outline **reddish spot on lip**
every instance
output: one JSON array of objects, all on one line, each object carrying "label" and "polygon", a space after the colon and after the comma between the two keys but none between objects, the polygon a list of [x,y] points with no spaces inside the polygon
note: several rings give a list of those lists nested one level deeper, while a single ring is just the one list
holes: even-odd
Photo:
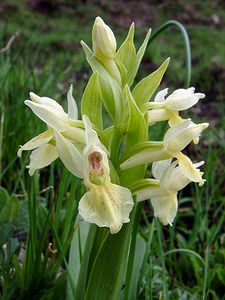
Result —
[{"label": "reddish spot on lip", "polygon": [[99,152],[95,151],[96,152],[92,152],[89,156],[88,159],[93,169],[96,170],[100,169],[100,163],[102,159],[102,156]]}]

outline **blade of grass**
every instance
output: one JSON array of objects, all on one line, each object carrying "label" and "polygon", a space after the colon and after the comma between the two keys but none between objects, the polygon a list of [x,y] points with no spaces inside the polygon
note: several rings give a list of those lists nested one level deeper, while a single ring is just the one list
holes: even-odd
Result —
[{"label": "blade of grass", "polygon": [[169,299],[168,296],[168,291],[166,275],[166,268],[165,263],[164,252],[162,242],[162,236],[161,223],[160,225],[159,220],[156,220],[156,225],[158,241],[159,251],[160,259],[162,267],[162,273],[163,291],[163,299]]},{"label": "blade of grass", "polygon": [[174,20],[170,20],[164,23],[154,31],[150,38],[148,46],[149,45],[156,39],[157,35],[158,36],[168,28],[173,26],[177,27],[180,31],[183,37],[184,41],[186,56],[186,69],[185,86],[187,89],[190,85],[191,79],[191,50],[190,43],[189,39],[188,34],[184,26],[179,22]]}]

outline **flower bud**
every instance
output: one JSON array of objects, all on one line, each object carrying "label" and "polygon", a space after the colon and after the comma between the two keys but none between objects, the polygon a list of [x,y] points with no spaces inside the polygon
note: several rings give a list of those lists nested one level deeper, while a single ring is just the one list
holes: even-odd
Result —
[{"label": "flower bud", "polygon": [[116,40],[114,35],[112,31],[109,26],[106,25],[103,20],[99,17],[97,17],[94,24],[92,32],[92,39],[93,51],[97,58],[98,57],[102,62],[106,59],[111,59],[115,57],[117,44],[116,45]]}]

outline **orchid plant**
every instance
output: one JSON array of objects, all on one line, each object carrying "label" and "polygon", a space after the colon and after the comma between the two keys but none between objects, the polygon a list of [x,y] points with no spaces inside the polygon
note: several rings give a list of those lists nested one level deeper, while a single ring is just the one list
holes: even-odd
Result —
[{"label": "orchid plant", "polygon": [[[30,93],[30,100],[26,100],[25,104],[47,125],[48,129],[19,148],[18,153],[20,157],[23,150],[32,150],[28,167],[29,174],[33,175],[36,171],[51,164],[58,157],[69,171],[75,176],[83,179],[83,183],[87,190],[79,202],[79,210],[80,220],[110,229],[98,234],[99,250],[96,255],[96,259],[92,266],[92,271],[82,292],[77,299],[97,299],[92,295],[98,295],[98,299],[114,299],[121,291],[121,280],[125,280],[123,275],[118,275],[121,279],[108,280],[108,286],[113,286],[109,292],[106,282],[103,293],[99,274],[93,290],[94,271],[104,269],[105,256],[114,263],[111,272],[126,269],[126,261],[121,267],[121,260],[127,261],[126,254],[130,245],[130,234],[134,225],[137,204],[144,200],[150,200],[155,217],[159,219],[163,225],[172,225],[177,212],[178,204],[177,196],[179,191],[191,182],[204,183],[203,173],[199,168],[204,162],[193,163],[189,157],[181,152],[193,141],[197,145],[202,131],[208,127],[208,123],[196,124],[189,119],[183,119],[179,113],[193,106],[206,95],[200,93],[195,93],[194,87],[176,90],[167,97],[168,89],[160,91],[152,98],[158,88],[169,63],[169,58],[154,72],[136,84],[134,80],[150,37],[150,29],[138,52],[134,45],[134,24],[132,24],[125,40],[117,51],[116,39],[112,31],[101,18],[97,17],[94,24],[92,34],[92,50],[82,41],[81,43],[88,62],[93,72],[84,92],[81,102],[81,120],[78,119],[78,109],[70,87],[67,97],[68,105],[67,114],[55,100]],[[168,128],[162,140],[156,141],[149,141],[149,127],[154,131],[154,124],[162,121],[167,122]],[[109,127],[103,126],[103,105],[110,118],[111,122]],[[146,172],[148,163],[152,163],[152,178],[148,178],[150,172]],[[79,288],[79,279],[75,283],[75,290]],[[102,230],[95,227],[95,235]],[[116,248],[119,253],[113,253]],[[93,243],[86,246],[93,247]],[[116,260],[116,256],[122,258]]]}]

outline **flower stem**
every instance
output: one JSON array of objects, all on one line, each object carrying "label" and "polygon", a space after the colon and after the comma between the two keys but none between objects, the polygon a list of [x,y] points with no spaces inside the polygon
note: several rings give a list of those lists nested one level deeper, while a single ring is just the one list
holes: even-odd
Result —
[{"label": "flower stem", "polygon": [[149,44],[159,35],[165,30],[170,27],[173,26],[177,27],[183,35],[185,48],[186,54],[186,71],[185,82],[185,86],[187,89],[190,85],[191,79],[191,50],[189,37],[187,32],[184,26],[179,22],[175,20],[170,20],[160,25],[152,35],[149,41]]}]

